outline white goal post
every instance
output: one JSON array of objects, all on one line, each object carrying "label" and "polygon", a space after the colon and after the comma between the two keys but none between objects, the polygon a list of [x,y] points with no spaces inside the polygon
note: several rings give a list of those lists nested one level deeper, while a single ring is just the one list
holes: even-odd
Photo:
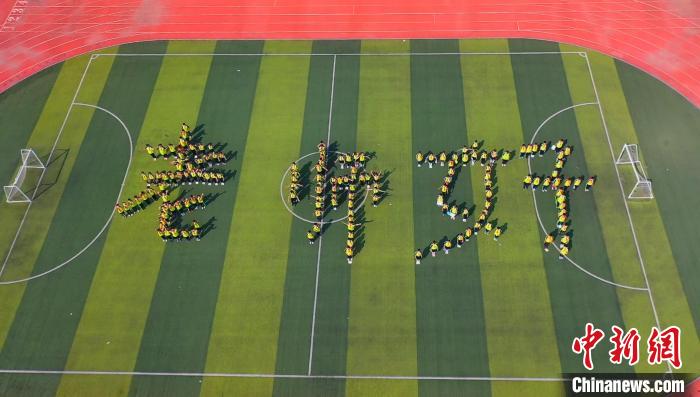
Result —
[{"label": "white goal post", "polygon": [[23,183],[28,169],[45,169],[45,165],[43,163],[32,149],[20,149],[21,162],[22,161],[18,171],[12,183],[3,187],[7,203],[28,203],[32,200],[26,192],[22,188]]},{"label": "white goal post", "polygon": [[631,165],[636,179],[634,186],[628,195],[628,199],[654,199],[651,180],[647,176],[642,166],[639,156],[638,145],[636,144],[624,144],[620,153],[616,161],[616,165]]}]

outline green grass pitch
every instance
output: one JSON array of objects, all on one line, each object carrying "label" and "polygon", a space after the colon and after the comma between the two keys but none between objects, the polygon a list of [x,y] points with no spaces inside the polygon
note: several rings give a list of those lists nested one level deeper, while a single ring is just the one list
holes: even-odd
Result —
[{"label": "green grass pitch", "polygon": [[[625,64],[589,50],[554,43],[514,40],[148,42],[121,46],[77,57],[42,72],[0,95],[0,181],[10,182],[17,169],[20,148],[33,148],[48,165],[30,205],[0,203],[0,396],[288,396],[563,395],[567,388],[561,374],[586,371],[570,345],[589,321],[606,332],[606,339],[592,353],[596,372],[666,372],[667,366],[646,363],[646,339],[653,325],[681,327],[683,367],[676,372],[700,373],[700,250],[695,233],[700,220],[699,178],[693,163],[700,149],[700,111],[660,82]],[[537,132],[536,141],[566,138],[575,149],[564,171],[571,175],[598,175],[594,191],[572,194],[572,263],[542,251],[543,230],[554,227],[555,213],[551,192],[533,195],[520,187],[529,165],[519,158],[496,170],[498,192],[493,218],[507,227],[499,242],[480,234],[462,247],[414,265],[413,251],[464,229],[464,223],[443,218],[433,202],[445,168],[415,167],[416,151],[456,150],[464,144],[483,139],[485,147],[516,150]],[[375,152],[367,167],[387,173],[388,195],[378,207],[363,206],[362,248],[350,266],[344,256],[345,227],[340,223],[330,223],[318,244],[306,243],[307,223],[289,213],[280,197],[280,183],[290,162],[315,151],[317,142],[328,137],[337,150]],[[173,142],[183,120],[203,131],[203,140],[221,144],[233,158],[224,168],[233,175],[223,187],[185,186],[179,192],[215,194],[207,208],[186,216],[213,225],[201,242],[164,243],[156,236],[157,205],[127,219],[110,217],[114,203],[144,189],[139,172],[165,168],[145,155],[143,145]],[[628,190],[634,174],[623,165],[617,174],[613,159],[624,143],[638,143],[643,163],[653,182],[655,200],[624,201],[621,189]],[[610,326],[639,329],[641,362],[633,367],[608,362]],[[482,167],[462,168],[452,198],[480,208],[483,202]],[[552,156],[531,161],[534,172],[549,172]],[[307,202],[297,209],[299,217],[313,217]]]}]

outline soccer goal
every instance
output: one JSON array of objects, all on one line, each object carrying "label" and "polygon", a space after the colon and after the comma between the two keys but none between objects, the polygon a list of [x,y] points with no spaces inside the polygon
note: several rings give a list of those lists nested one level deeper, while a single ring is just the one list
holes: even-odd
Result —
[{"label": "soccer goal", "polygon": [[634,186],[628,195],[628,199],[654,199],[651,180],[646,176],[639,157],[638,144],[624,144],[620,154],[616,161],[616,165],[631,165],[636,179]]},{"label": "soccer goal", "polygon": [[12,184],[3,187],[7,203],[28,203],[32,200],[28,194],[28,191],[22,188],[26,177],[28,169],[45,169],[45,165],[43,163],[32,149],[21,149],[20,153],[21,157],[21,164]]}]

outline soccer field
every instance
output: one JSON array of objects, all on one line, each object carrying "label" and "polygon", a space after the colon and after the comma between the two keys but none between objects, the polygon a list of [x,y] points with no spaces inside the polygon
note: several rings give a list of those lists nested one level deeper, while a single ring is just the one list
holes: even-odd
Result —
[{"label": "soccer field", "polygon": [[[0,203],[0,396],[206,396],[237,395],[402,396],[465,395],[526,396],[563,395],[567,389],[566,373],[587,372],[571,345],[590,322],[607,333],[593,353],[595,372],[666,372],[670,367],[646,362],[646,340],[652,327],[678,326],[682,331],[682,373],[700,374],[700,246],[695,243],[700,216],[700,176],[692,162],[700,151],[700,111],[679,95],[642,71],[598,53],[558,43],[514,39],[504,40],[286,41],[178,41],[129,44],[74,58],[42,72],[0,95],[0,180],[9,184],[18,169],[20,148],[32,148],[47,165],[45,172],[30,169],[25,185],[32,205]],[[571,192],[572,247],[568,260],[560,260],[555,249],[543,253],[542,242],[557,220],[553,193],[523,191],[522,180],[530,172],[549,174],[555,155],[511,162],[495,169],[497,194],[491,218],[505,229],[499,241],[481,233],[461,247],[414,265],[414,251],[464,230],[466,224],[442,216],[434,201],[446,168],[415,167],[415,152],[455,150],[478,139],[485,148],[518,150],[521,144],[563,138],[574,148],[563,173],[597,177],[593,190]],[[208,193],[212,198],[206,208],[185,216],[207,225],[202,241],[164,242],[157,236],[158,204],[128,218],[112,215],[114,204],[146,189],[140,172],[169,169],[165,161],[152,161],[144,145],[175,142],[182,121],[230,155],[225,186],[184,186],[179,194]],[[376,208],[367,203],[360,209],[365,220],[352,265],[345,261],[345,206],[326,214],[324,232],[313,246],[305,238],[314,214],[308,199],[294,209],[285,204],[289,163],[314,161],[320,139],[339,152],[365,151],[374,154],[367,167],[386,174],[386,196]],[[614,163],[625,143],[638,144],[644,169],[653,182],[653,200],[626,200],[635,180],[631,167]],[[609,362],[609,339],[613,325],[641,332],[640,362],[633,367]],[[482,210],[484,169],[477,165],[460,170],[451,199]]]}]

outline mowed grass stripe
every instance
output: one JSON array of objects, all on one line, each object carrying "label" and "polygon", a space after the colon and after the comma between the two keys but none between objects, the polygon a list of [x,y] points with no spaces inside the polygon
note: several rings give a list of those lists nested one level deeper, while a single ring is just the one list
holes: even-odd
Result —
[{"label": "mowed grass stripe", "polygon": [[[417,375],[415,274],[412,262],[413,243],[412,195],[412,167],[410,87],[410,57],[385,57],[363,56],[360,61],[360,77],[357,143],[358,150],[377,152],[371,167],[390,174],[388,184],[389,194],[377,208],[366,207],[366,223],[363,227],[364,244],[351,266],[351,280],[347,364],[347,374],[398,375]],[[417,382],[398,383],[391,380],[347,380],[346,393],[351,396],[372,394],[409,396],[418,394]],[[407,52],[409,44],[396,41],[363,41],[361,51]]]},{"label": "mowed grass stripe", "polygon": [[[544,267],[539,230],[531,197],[521,191],[520,181],[527,173],[527,163],[514,159],[505,167],[495,167],[498,191],[492,219],[507,228],[498,242],[493,241],[492,236],[479,236],[478,253],[482,282],[490,375],[497,376],[558,377],[561,373],[547,280]],[[484,140],[486,148],[517,150],[522,142],[523,136],[510,56],[506,55],[461,56],[462,76],[470,141],[474,139]],[[492,382],[491,387],[493,396],[563,394],[562,385],[555,383],[534,383]],[[507,40],[465,40],[460,43],[461,52],[509,52]],[[477,206],[482,206],[485,198],[483,187],[475,186],[473,201]],[[474,181],[482,181],[484,173],[482,167],[472,167]]]},{"label": "mowed grass stripe", "polygon": [[[307,373],[309,355],[317,257],[319,244],[310,245],[306,238],[306,232],[311,228],[310,224],[288,214],[292,218],[284,293],[276,360],[276,373],[285,374],[303,374]],[[326,140],[328,125],[333,63],[333,57],[315,56],[310,59],[301,142],[298,152],[291,161],[316,151],[320,140]],[[314,203],[313,190],[315,173],[312,169],[318,158],[318,154],[308,157],[297,163],[307,177],[303,183],[311,187],[305,201]],[[294,208],[298,214],[309,219],[314,219],[312,207],[304,203]],[[289,177],[284,182],[283,191],[286,200],[289,187]],[[287,394],[277,388],[282,380],[276,380],[274,394]],[[318,52],[318,42],[313,43],[313,51]]]},{"label": "mowed grass stripe", "polygon": [[[280,201],[279,192],[281,175],[298,153],[300,143],[310,57],[301,56],[287,57],[270,56],[262,58],[246,147],[241,167],[239,185],[229,237],[207,358],[206,372],[274,373],[288,255],[289,234],[291,229],[291,217]],[[202,395],[240,394],[253,395],[272,393],[273,379],[264,382],[234,379],[205,378]],[[265,52],[310,51],[310,42],[299,41],[295,42],[269,42],[265,44]]]},{"label": "mowed grass stripe", "polygon": [[[316,320],[315,341],[312,374],[346,374],[349,305],[352,265],[348,266],[343,250],[347,235],[346,225],[338,222],[329,227],[324,237],[320,268]],[[338,56],[336,63],[336,72],[331,139],[339,151],[349,152],[357,150],[357,131],[359,98],[360,56]],[[326,42],[319,46],[319,51],[359,53],[361,49],[361,41],[343,41],[341,42]],[[335,214],[329,215],[328,219],[335,219],[346,215],[347,206],[340,206]],[[333,390],[337,396],[344,392],[344,381],[340,381],[335,384],[340,390]],[[376,169],[371,159],[367,164],[369,169]],[[350,172],[346,168],[338,174]],[[373,148],[365,148],[358,149],[372,151]]]},{"label": "mowed grass stripe", "polygon": [[[127,221],[119,217],[114,219],[104,238],[105,244],[84,308],[75,314],[81,320],[75,335],[66,365],[66,369],[95,370],[132,369],[142,329],[143,321],[138,314],[145,314],[147,298],[139,294],[148,294],[150,261],[147,255],[151,248],[144,237],[147,230],[152,230],[152,220],[146,220],[149,210]],[[94,62],[103,62],[111,58],[114,63],[105,91],[98,104],[113,112],[120,117],[131,131],[135,146],[134,156],[122,195],[122,200],[143,189],[139,173],[146,162],[141,150],[145,141],[150,141],[153,137],[151,129],[142,128],[162,60],[160,57],[137,58],[133,57],[101,57]],[[99,382],[88,377],[69,377],[62,380],[58,395],[74,395],[78,393],[108,395],[124,395],[128,389],[128,379],[123,377],[113,379],[109,382]],[[166,48],[164,42],[137,47],[149,52],[164,52]],[[133,46],[121,46],[120,53],[133,51]],[[113,171],[121,178],[124,171],[123,167]],[[85,99],[81,94],[80,99],[88,103],[96,103]],[[114,196],[108,204],[113,205]]]},{"label": "mowed grass stripe", "polygon": [[[687,267],[697,256],[674,255],[676,247],[672,248],[673,237],[686,239],[693,234],[692,223],[685,223],[687,218],[697,213],[691,204],[677,199],[682,195],[691,200],[696,196],[687,196],[691,182],[687,178],[698,178],[686,173],[688,165],[684,160],[698,143],[693,126],[700,123],[697,109],[659,82],[637,70],[598,53],[588,53],[614,150],[620,149],[624,143],[638,143],[644,167],[652,179],[656,199],[649,201],[629,201],[629,206],[660,321],[662,328],[673,324],[681,327],[683,333],[682,348],[684,367],[690,372],[700,372],[700,342],[696,336],[698,332],[698,316],[694,316],[691,290],[696,286],[686,280],[695,276],[685,273],[693,267]],[[628,167],[619,167],[628,190],[634,177]],[[670,230],[691,225],[685,232],[672,236]],[[659,134],[660,130],[673,131],[674,139],[667,141],[666,134]],[[693,249],[692,244],[680,244],[682,250]],[[641,95],[650,102],[642,102],[634,95]],[[678,209],[679,205],[688,205],[685,211]],[[688,189],[684,194],[676,189]],[[686,261],[684,265],[678,265],[679,260]]]},{"label": "mowed grass stripe", "polygon": [[[615,288],[585,274],[566,261],[557,259],[557,252],[552,248],[545,256],[545,264],[559,349],[562,371],[567,372],[584,371],[582,357],[573,353],[571,349],[572,339],[582,335],[587,321],[609,333],[611,325],[625,326],[620,310]],[[512,55],[511,59],[523,128],[523,140],[529,142],[533,134],[544,120],[560,110],[571,106],[572,102],[561,57],[578,55]],[[573,232],[571,258],[590,271],[607,279],[613,279],[592,194],[581,191],[571,193],[570,208]],[[540,131],[536,141],[548,140],[554,141],[560,137],[566,138],[575,149],[562,173],[568,175],[589,175],[585,162],[585,151],[580,139],[574,111],[567,111],[550,120]],[[555,230],[556,212],[553,198],[555,193],[537,192],[539,211],[548,230]],[[513,51],[560,51],[556,43],[527,40],[509,40],[509,48]],[[607,349],[600,348],[593,351],[595,370],[603,371],[624,372],[630,369],[610,364]],[[554,156],[551,152],[543,158],[532,159],[533,172],[549,174],[554,167]],[[531,195],[526,190],[523,195]],[[544,240],[544,232],[539,235]]]},{"label": "mowed grass stripe", "polygon": [[[472,238],[470,242],[446,255],[441,252],[434,259],[428,253],[420,265],[415,266],[418,373],[422,376],[485,376],[489,375],[479,261],[477,251],[477,238]],[[466,131],[465,104],[462,87],[462,73],[459,56],[414,56],[411,59],[411,105],[412,153],[431,151],[436,154],[444,150],[448,152],[460,149],[467,141]],[[430,169],[426,166],[413,169],[413,231],[415,248],[426,249],[433,239],[442,243],[464,231],[466,225],[460,219],[453,221],[443,215],[435,204],[437,193],[448,168],[439,166]],[[489,382],[430,382],[420,381],[419,385],[420,395],[489,394]],[[472,207],[472,183],[469,169],[459,167],[449,202]],[[459,52],[459,42],[455,40],[412,40],[411,53],[438,52]],[[403,267],[411,267],[411,257],[406,257]]]},{"label": "mowed grass stripe", "polygon": [[[86,133],[78,150],[65,152],[66,156],[75,157],[74,164],[34,268],[35,273],[49,269],[80,250],[101,228],[111,212],[113,203],[119,190],[124,170],[128,163],[128,141],[120,124],[104,112],[95,113],[81,109],[71,109],[77,115],[90,116]],[[2,368],[40,368],[63,369],[67,359],[105,238],[99,238],[92,247],[77,258],[68,266],[46,277],[35,280],[28,285],[2,352]],[[19,390],[32,395],[54,394],[61,377],[43,377],[21,376],[5,381],[7,395]],[[106,70],[97,69],[95,84],[82,94],[105,107],[111,98],[128,94],[124,82],[103,81],[111,62],[107,62]],[[66,144],[74,137],[69,133],[59,145]],[[69,125],[70,131],[77,126]],[[83,124],[78,130],[86,128]]]},{"label": "mowed grass stripe", "polygon": [[[80,57],[64,63],[61,67],[50,94],[43,105],[40,116],[31,127],[31,137],[19,144],[34,147],[43,159],[47,158],[88,61],[88,57]],[[21,262],[15,261],[9,262],[2,280],[22,278],[21,276],[31,272],[47,232],[75,160],[74,156],[63,165],[62,178],[55,181],[53,188],[45,193],[43,199],[35,202],[24,226],[21,236],[31,242],[24,245],[24,253],[20,252],[18,246],[16,253]],[[26,283],[0,286],[0,345],[3,345],[26,287]],[[0,217],[7,226],[0,231],[0,243],[3,247],[1,260],[4,261],[26,209],[26,205],[6,205],[4,201],[0,206]],[[76,114],[70,120],[82,121],[82,124],[74,124],[71,136],[72,148],[77,151],[86,131],[90,118],[77,118],[85,113]],[[18,152],[7,158],[9,163],[17,165],[20,158]],[[103,85],[109,69],[102,74]],[[56,170],[55,165],[51,170]],[[66,142],[62,146],[67,147]]]},{"label": "mowed grass stripe", "polygon": [[[598,182],[592,192],[596,204],[597,214],[602,230],[614,280],[620,283],[641,287],[646,285],[642,274],[634,240],[630,228],[623,200],[621,195],[613,158],[611,157],[598,105],[577,107],[575,113],[580,137],[585,149],[585,160],[589,172],[598,176]],[[625,324],[628,328],[635,327],[644,333],[655,325],[655,321],[648,293],[644,291],[636,291],[620,288],[616,289]],[[581,57],[563,56],[563,60],[570,92],[574,103],[595,102],[596,98],[590,79],[590,75],[587,64]],[[634,367],[636,372],[646,372],[652,369],[644,360],[640,360],[639,364]],[[577,51],[576,47],[561,45],[562,51]]]},{"label": "mowed grass stripe", "polygon": [[[333,84],[333,56],[316,56],[311,58],[302,138],[298,157],[317,151],[319,140],[327,141],[331,91],[333,85],[333,109],[330,150],[355,150],[357,95],[359,80],[359,57],[336,57],[335,83]],[[311,329],[313,321],[315,283],[319,244],[309,245],[305,233],[312,225],[294,217],[292,223],[288,264],[278,346],[276,373],[291,374],[304,374],[308,373]],[[350,267],[346,264],[342,251],[345,241],[345,225],[339,223],[325,226],[319,268],[319,283],[312,363],[312,374],[343,374],[345,370],[345,356],[347,340],[347,322]],[[275,379],[273,395],[342,395],[346,386],[343,380],[293,379]],[[312,49],[314,53],[359,52],[360,41],[315,41]],[[301,205],[296,209],[303,217],[314,218],[310,206]],[[328,214],[326,222],[345,215],[345,210],[341,208]],[[298,165],[302,167],[318,159],[318,155],[307,158]],[[336,169],[335,174],[347,172]],[[313,198],[307,197],[308,202],[313,202]]]},{"label": "mowed grass stripe", "polygon": [[[160,243],[165,249],[156,281],[134,370],[139,371],[149,371],[198,372],[203,370],[210,325],[216,300],[216,287],[218,283],[226,233],[211,233],[200,242]],[[199,129],[202,142],[219,142],[226,132],[216,130],[196,117],[201,111],[206,88],[222,88],[222,76],[214,76],[208,81],[213,58],[209,56],[173,57],[173,61],[166,59],[159,75],[159,82],[178,82],[178,86],[173,85],[169,88],[177,93],[167,103],[167,112],[150,113],[152,124],[170,130],[165,142],[177,142],[179,122],[184,121]],[[198,378],[134,377],[130,386],[130,395],[198,395],[200,383]],[[193,216],[203,222],[202,216],[215,216],[218,227],[221,222],[225,231],[230,221],[231,208],[225,204],[226,199],[219,197],[205,209],[182,218],[182,224],[186,225]],[[169,43],[169,51],[212,53],[216,44],[212,41],[182,42]],[[180,187],[176,193],[186,195],[202,192],[215,194],[224,190],[204,188]],[[156,226],[157,216],[152,219],[151,236],[144,236],[149,240],[159,240],[153,230]],[[173,169],[169,164],[161,162],[163,169]],[[233,75],[234,69],[227,67],[226,74]],[[142,150],[139,155],[148,157]],[[152,109],[162,104],[154,103]],[[232,115],[219,109],[222,114]]]}]

